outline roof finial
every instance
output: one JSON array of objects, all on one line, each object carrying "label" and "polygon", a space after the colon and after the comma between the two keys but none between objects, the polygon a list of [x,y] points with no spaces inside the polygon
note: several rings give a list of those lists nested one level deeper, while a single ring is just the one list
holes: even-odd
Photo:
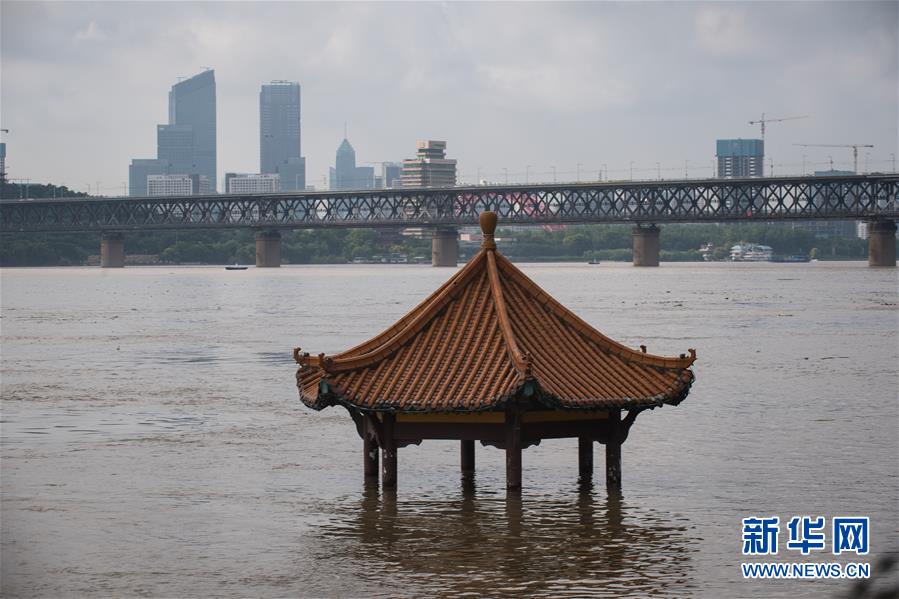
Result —
[{"label": "roof finial", "polygon": [[496,213],[492,211],[485,211],[480,214],[479,220],[483,236],[482,248],[489,250],[496,250],[496,245],[494,235],[498,219]]}]

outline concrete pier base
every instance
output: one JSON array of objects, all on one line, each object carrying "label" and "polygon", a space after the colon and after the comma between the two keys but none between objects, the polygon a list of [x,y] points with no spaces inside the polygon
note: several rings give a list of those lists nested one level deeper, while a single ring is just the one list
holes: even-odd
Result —
[{"label": "concrete pier base", "polygon": [[124,267],[125,254],[124,249],[124,235],[121,233],[105,233],[101,236],[100,257],[100,264],[101,268],[120,268]]},{"label": "concrete pier base", "polygon": [[868,264],[872,267],[896,267],[896,236],[897,226],[894,221],[886,220],[870,221],[868,224],[868,236],[869,247]]},{"label": "concrete pier base", "polygon": [[655,267],[659,266],[660,242],[660,228],[654,225],[644,226],[638,226],[633,229],[633,266],[651,266]]},{"label": "concrete pier base", "polygon": [[255,234],[256,250],[256,268],[269,267],[280,267],[281,263],[281,252],[280,248],[281,238],[281,234],[277,231],[260,231]]},{"label": "concrete pier base", "polygon": [[432,266],[437,267],[453,267],[457,266],[459,257],[458,238],[458,231],[452,227],[447,229],[436,229],[433,234],[432,241]]}]

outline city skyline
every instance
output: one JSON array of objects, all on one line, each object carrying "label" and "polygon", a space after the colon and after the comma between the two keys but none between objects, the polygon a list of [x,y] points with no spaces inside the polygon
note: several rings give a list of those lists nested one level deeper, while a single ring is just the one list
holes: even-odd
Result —
[{"label": "city skyline", "polygon": [[[154,124],[167,122],[163,92],[181,77],[211,67],[218,71],[218,187],[225,172],[256,172],[260,154],[258,108],[260,84],[280,78],[298,82],[303,89],[303,143],[308,183],[322,189],[346,120],[353,140],[365,145],[367,161],[402,161],[417,139],[446,139],[458,160],[460,184],[483,178],[514,182],[611,178],[667,178],[713,174],[716,138],[759,138],[753,119],[809,114],[808,119],[769,125],[765,146],[777,174],[835,168],[851,168],[851,150],[802,148],[794,143],[871,143],[876,147],[859,153],[859,170],[891,170],[896,155],[897,13],[896,3],[661,4],[414,4],[404,5],[190,4],[56,4],[5,2],[2,7],[2,124],[10,177],[66,185],[81,191],[100,182],[104,194],[121,190],[130,156],[152,156]],[[120,98],[122,108],[101,103],[104,96]],[[340,16],[340,28],[315,27]],[[544,33],[565,30],[564,38]],[[78,151],[90,139],[90,152]]]}]

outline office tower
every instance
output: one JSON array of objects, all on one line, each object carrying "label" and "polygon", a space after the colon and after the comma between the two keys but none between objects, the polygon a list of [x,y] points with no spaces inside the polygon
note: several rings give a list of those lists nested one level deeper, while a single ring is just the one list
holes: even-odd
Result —
[{"label": "office tower", "polygon": [[162,175],[149,175],[147,178],[147,196],[172,196],[203,195],[211,193],[211,182],[207,176],[195,174],[166,174]]},{"label": "office tower", "polygon": [[148,195],[147,181],[149,176],[154,175],[161,175],[168,174],[168,164],[164,161],[156,159],[133,159],[129,167],[129,196],[143,197]]},{"label": "office tower", "polygon": [[417,154],[415,158],[403,160],[402,187],[451,187],[456,185],[456,160],[445,158],[446,141],[426,140],[418,140],[417,145]]},{"label": "office tower", "polygon": [[303,191],[305,187],[305,158],[301,156],[301,113],[300,86],[297,82],[281,81],[274,81],[262,85],[260,93],[260,172],[264,174],[280,174],[281,191]]},{"label": "office tower", "polygon": [[374,185],[374,167],[357,167],[355,152],[348,140],[344,138],[339,146],[336,154],[335,167],[330,167],[330,190],[372,189]]},{"label": "office tower", "polygon": [[251,174],[227,173],[225,176],[225,185],[226,193],[233,194],[274,193],[281,190],[280,174]]},{"label": "office tower", "polygon": [[[208,178],[213,192],[216,188],[217,171],[216,150],[216,88],[213,70],[207,70],[174,85],[169,93],[169,124],[158,127],[158,140],[161,144],[158,149],[157,158],[170,163],[170,172],[202,175]],[[192,143],[188,150],[186,140],[189,136]]]},{"label": "office tower", "polygon": [[169,173],[194,174],[199,174],[194,138],[194,127],[190,125],[157,125],[157,149],[158,161],[167,165]]},{"label": "office tower", "polygon": [[0,182],[5,182],[7,177],[5,160],[6,158],[6,144],[0,141]]},{"label": "office tower", "polygon": [[401,187],[402,164],[394,162],[384,162],[382,165],[382,171],[381,178],[383,187],[388,188]]},{"label": "office tower", "polygon": [[762,139],[717,139],[718,177],[759,177],[763,175],[764,143]]},{"label": "office tower", "polygon": [[157,125],[157,159],[133,159],[129,168],[129,196],[149,196],[147,180],[149,176],[176,174],[188,175],[195,174],[205,177],[214,193],[216,185],[216,92],[214,71],[209,70],[173,85],[169,94],[169,123]]}]

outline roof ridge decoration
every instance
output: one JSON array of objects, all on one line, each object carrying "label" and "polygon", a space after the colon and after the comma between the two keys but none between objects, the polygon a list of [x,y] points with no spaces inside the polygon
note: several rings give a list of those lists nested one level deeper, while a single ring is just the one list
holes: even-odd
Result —
[{"label": "roof ridge decoration", "polygon": [[605,336],[559,303],[497,251],[495,237],[497,217],[492,211],[480,214],[483,241],[479,252],[449,280],[387,330],[348,350],[331,356],[313,357],[296,347],[293,358],[301,365],[296,376],[302,401],[316,410],[331,405],[342,405],[364,411],[411,412],[460,412],[497,410],[524,392],[549,408],[580,409],[646,408],[678,403],[686,397],[694,378],[689,368],[695,360],[695,350],[677,357],[657,356],[627,347]]}]

